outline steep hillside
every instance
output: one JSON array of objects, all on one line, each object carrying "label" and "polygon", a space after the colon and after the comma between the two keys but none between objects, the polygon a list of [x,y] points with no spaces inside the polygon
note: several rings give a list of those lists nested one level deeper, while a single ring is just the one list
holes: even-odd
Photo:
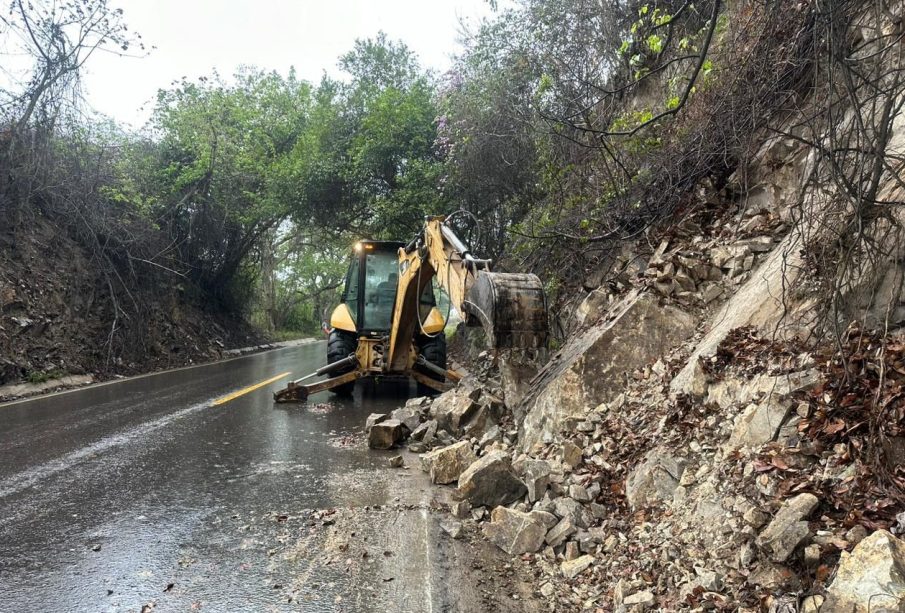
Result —
[{"label": "steep hillside", "polygon": [[[60,225],[38,215],[27,223],[0,231],[0,386],[25,381],[36,383],[69,375],[88,375],[100,379],[213,360],[222,357],[226,348],[247,346],[257,342],[256,333],[238,318],[206,308],[197,295],[191,295],[191,285],[173,274],[173,283],[141,288],[127,297],[143,308],[120,309],[112,299],[107,281],[91,254]],[[147,315],[140,319],[126,313],[142,313]]]},{"label": "steep hillside", "polygon": [[[423,453],[422,466],[437,484],[455,484],[458,498],[448,530],[488,539],[513,556],[513,564],[535,575],[537,590],[556,611],[710,610],[839,612],[900,611],[905,607],[905,326],[903,204],[905,200],[905,13],[901,3],[797,3],[809,44],[842,45],[811,57],[819,71],[795,104],[749,136],[752,149],[683,192],[681,205],[630,236],[609,239],[601,257],[584,270],[583,289],[564,284],[559,319],[563,345],[531,368],[511,366],[511,356],[484,354],[471,380],[433,400],[416,400],[392,416],[411,430],[410,448]],[[729,21],[751,15],[744,3],[727,12]],[[671,160],[652,163],[653,183]],[[371,432],[387,428],[373,415]]]}]

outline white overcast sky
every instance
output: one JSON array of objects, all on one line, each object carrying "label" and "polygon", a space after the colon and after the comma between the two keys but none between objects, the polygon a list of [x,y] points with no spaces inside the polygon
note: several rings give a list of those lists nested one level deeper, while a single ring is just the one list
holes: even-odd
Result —
[{"label": "white overcast sky", "polygon": [[382,29],[390,38],[401,40],[417,53],[423,65],[441,71],[450,65],[450,56],[459,51],[460,20],[472,24],[493,13],[485,0],[342,0],[326,1],[304,0],[110,0],[111,6],[123,8],[128,26],[142,35],[146,45],[155,47],[146,58],[122,58],[107,54],[96,54],[88,64],[83,84],[88,102],[93,109],[137,128],[147,119],[158,89],[167,87],[176,79],[209,75],[215,67],[224,78],[230,75],[241,65],[252,65],[285,73],[294,65],[300,78],[317,81],[325,71],[335,76],[338,57],[350,49],[357,38],[373,37]]}]

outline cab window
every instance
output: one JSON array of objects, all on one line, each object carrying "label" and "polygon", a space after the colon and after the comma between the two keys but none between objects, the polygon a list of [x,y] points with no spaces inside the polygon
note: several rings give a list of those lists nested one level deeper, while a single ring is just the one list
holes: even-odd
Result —
[{"label": "cab window", "polygon": [[343,301],[347,306],[352,317],[353,321],[357,322],[358,314],[359,282],[359,258],[357,255],[352,258],[346,277]]},{"label": "cab window", "polygon": [[365,320],[361,328],[371,330],[390,330],[398,283],[398,258],[395,252],[378,252],[369,253],[365,256],[366,270],[364,289],[365,309]]}]

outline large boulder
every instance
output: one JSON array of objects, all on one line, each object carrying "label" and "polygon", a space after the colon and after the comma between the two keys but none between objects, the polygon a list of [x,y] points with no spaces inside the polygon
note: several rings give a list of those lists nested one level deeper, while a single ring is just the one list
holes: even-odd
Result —
[{"label": "large boulder", "polygon": [[905,542],[880,529],[863,540],[849,553],[843,551],[836,575],[827,593],[827,597],[821,611],[825,612],[844,611],[848,613],[864,613],[882,611],[905,611]]},{"label": "large boulder", "polygon": [[673,306],[660,304],[654,296],[633,291],[615,308],[610,319],[596,323],[576,336],[548,362],[533,380],[521,405],[515,411],[526,414],[521,426],[520,440],[527,451],[537,442],[557,438],[570,418],[583,418],[586,407],[610,401],[624,391],[623,375],[650,363],[693,334],[696,318]]},{"label": "large boulder", "polygon": [[653,449],[645,457],[641,464],[634,468],[627,477],[625,490],[627,501],[632,508],[636,509],[666,501],[672,500],[675,492],[679,486],[684,470],[684,462],[658,449]]},{"label": "large boulder", "polygon": [[516,476],[512,471],[508,455],[501,451],[495,451],[486,455],[470,465],[459,477],[457,494],[460,499],[468,500],[472,506],[495,506],[507,504],[525,495],[526,487]]},{"label": "large boulder", "polygon": [[452,445],[435,450],[426,454],[421,457],[422,469],[430,474],[431,482],[438,484],[448,484],[457,481],[462,472],[477,459],[468,441],[462,441]]},{"label": "large boulder", "polygon": [[785,501],[770,523],[757,538],[757,545],[773,562],[782,563],[788,559],[797,547],[809,539],[811,534],[806,518],[818,506],[818,499],[812,494],[804,493]]},{"label": "large boulder", "polygon": [[392,419],[386,419],[372,425],[368,431],[368,444],[370,448],[377,449],[390,449],[401,442],[408,433],[408,429],[403,423],[398,420]]},{"label": "large boulder", "polygon": [[440,428],[455,434],[461,434],[464,427],[472,418],[482,406],[479,400],[482,394],[482,389],[464,381],[458,386],[438,396],[431,405],[430,412],[433,418],[437,420]]},{"label": "large boulder", "polygon": [[546,527],[537,514],[517,511],[499,505],[491,512],[491,521],[483,525],[483,533],[489,540],[510,555],[519,555],[538,551],[543,544],[546,531]]}]

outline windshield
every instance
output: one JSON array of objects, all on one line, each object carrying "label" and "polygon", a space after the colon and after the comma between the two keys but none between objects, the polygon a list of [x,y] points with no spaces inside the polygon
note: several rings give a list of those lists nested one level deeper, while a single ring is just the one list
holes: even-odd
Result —
[{"label": "windshield", "polygon": [[395,252],[378,252],[366,254],[366,271],[364,287],[364,297],[365,301],[363,329],[374,330],[390,330],[393,310],[395,305],[396,291],[398,283],[398,258]]}]

